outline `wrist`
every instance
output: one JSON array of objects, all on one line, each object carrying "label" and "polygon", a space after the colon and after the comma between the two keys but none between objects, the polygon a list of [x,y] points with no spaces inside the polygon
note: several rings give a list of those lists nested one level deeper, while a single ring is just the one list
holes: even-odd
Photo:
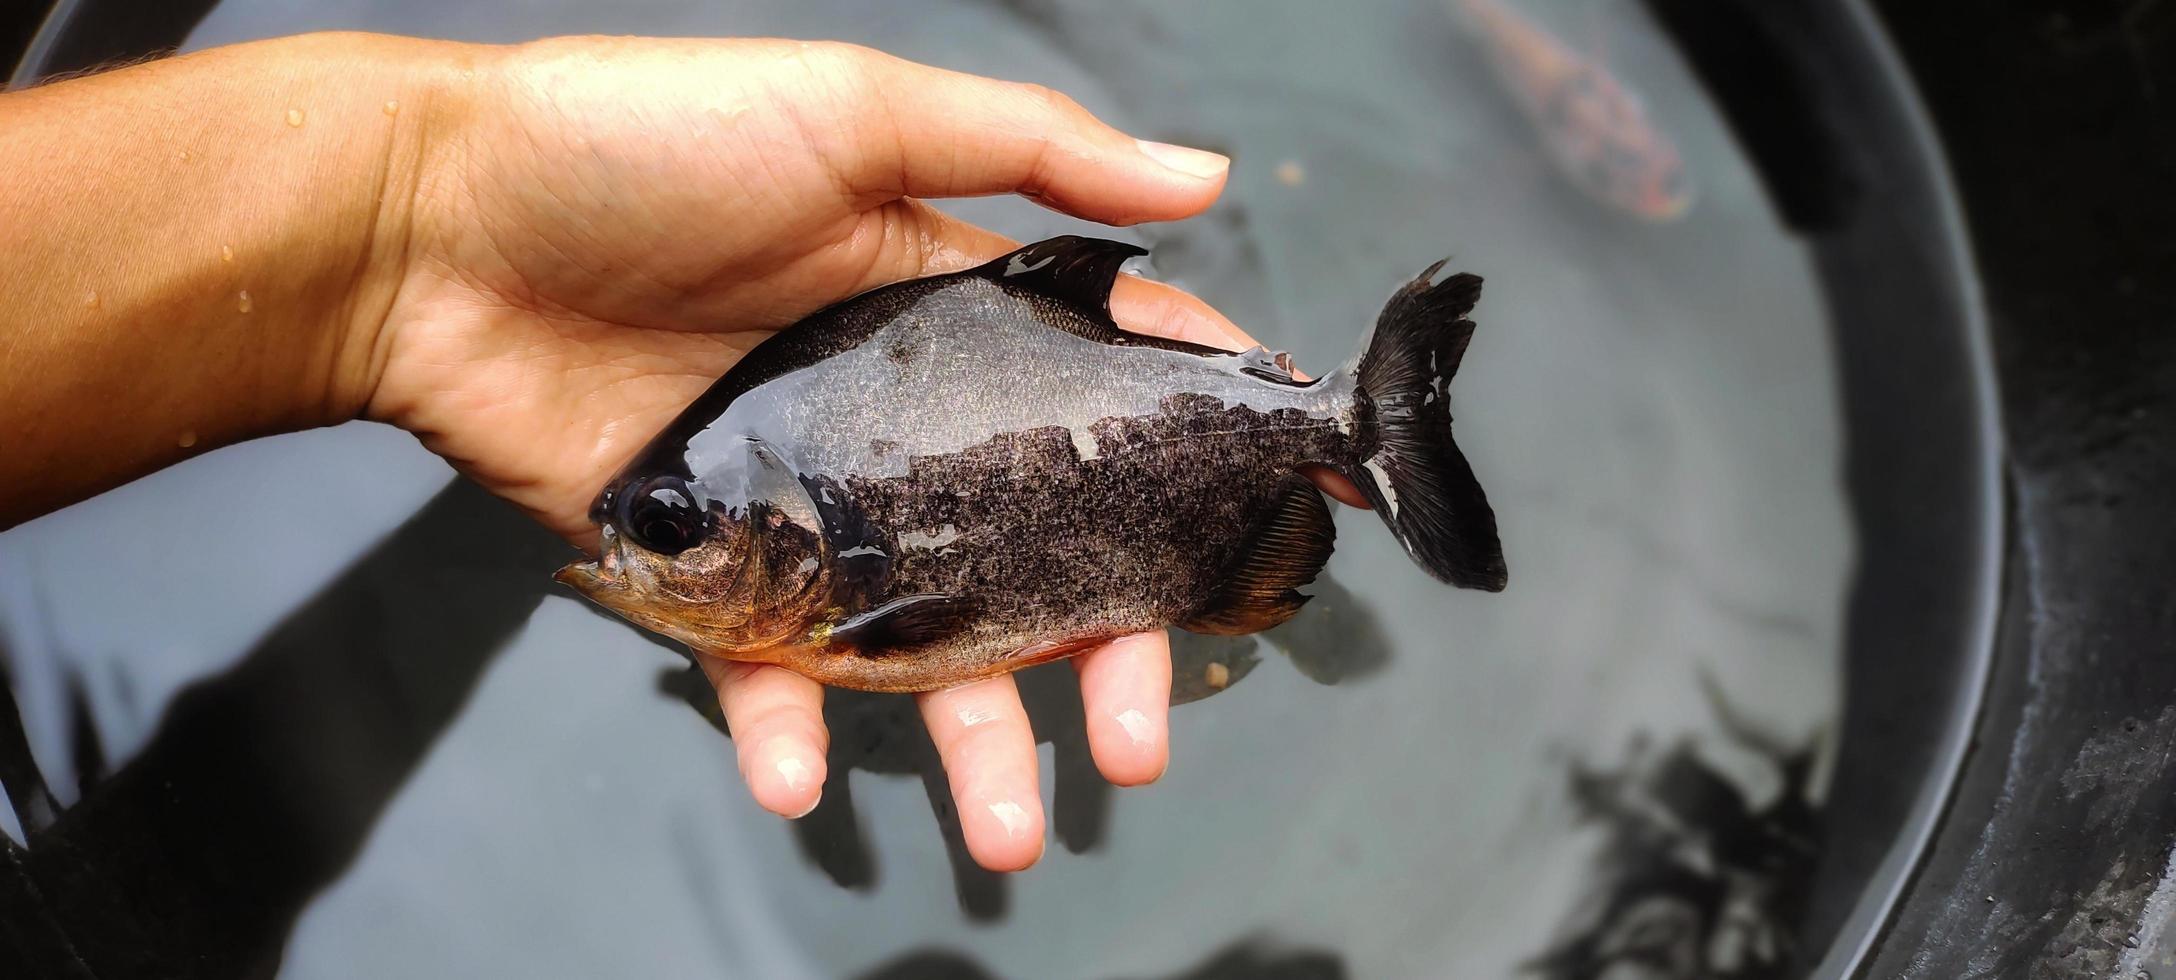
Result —
[{"label": "wrist", "polygon": [[461,53],[485,49],[358,35],[313,35],[217,49],[0,95],[0,128],[18,159],[0,186],[1,334],[7,376],[0,387],[0,528],[192,454],[245,438],[350,419],[368,394],[374,327],[400,277],[417,195],[446,113],[460,113]]},{"label": "wrist", "polygon": [[425,201],[445,191],[471,104],[476,59],[489,49],[474,45],[362,34],[315,34],[282,39],[281,62],[308,76],[308,86],[324,95],[315,101],[328,127],[340,127],[361,138],[338,137],[337,154],[313,167],[333,186],[326,189],[340,204],[337,219],[307,215],[296,225],[315,240],[295,244],[318,254],[306,263],[318,281],[304,288],[325,298],[320,323],[298,334],[308,340],[298,352],[298,377],[308,380],[288,403],[288,429],[333,424],[356,418],[369,403],[385,371],[387,317],[410,284],[414,266],[427,241]]}]

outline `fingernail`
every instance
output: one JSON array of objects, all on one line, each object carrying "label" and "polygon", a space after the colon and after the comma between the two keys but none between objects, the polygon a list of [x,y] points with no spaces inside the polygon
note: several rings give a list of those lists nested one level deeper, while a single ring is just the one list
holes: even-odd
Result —
[{"label": "fingernail", "polygon": [[820,792],[809,804],[807,807],[796,813],[788,815],[787,819],[793,820],[797,820],[806,816],[811,813],[820,805],[822,798]]},{"label": "fingernail", "polygon": [[1129,709],[1116,715],[1115,719],[1136,746],[1147,746],[1152,740],[1152,732],[1150,723],[1146,715],[1138,709]]},{"label": "fingernail", "polygon": [[1193,178],[1207,180],[1222,176],[1229,168],[1230,160],[1221,154],[1177,145],[1145,140],[1136,140],[1137,146],[1143,154],[1165,166]]}]

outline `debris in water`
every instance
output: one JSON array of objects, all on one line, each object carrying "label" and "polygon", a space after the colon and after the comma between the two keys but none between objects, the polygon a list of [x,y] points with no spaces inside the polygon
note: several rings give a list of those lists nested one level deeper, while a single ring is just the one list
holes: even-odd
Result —
[{"label": "debris in water", "polygon": [[1278,164],[1275,169],[1274,174],[1277,180],[1282,184],[1288,187],[1298,187],[1306,180],[1306,173],[1303,165],[1296,160],[1288,159]]},{"label": "debris in water", "polygon": [[1782,793],[1762,804],[1704,759],[1691,737],[1658,752],[1638,740],[1621,769],[1573,768],[1571,790],[1584,822],[1600,825],[1610,840],[1598,862],[1595,888],[1573,913],[1553,947],[1525,965],[1525,974],[1547,980],[1582,980],[1633,974],[1654,980],[1784,980],[1797,954],[1794,929],[1804,914],[1823,849],[1821,813],[1812,792],[1818,741],[1799,747],[1764,733],[1742,730],[1718,701],[1725,738],[1762,755],[1782,782]]},{"label": "debris in water", "polygon": [[1223,689],[1228,685],[1230,678],[1229,668],[1223,663],[1213,662],[1205,666],[1204,679],[1208,686],[1215,689]]}]

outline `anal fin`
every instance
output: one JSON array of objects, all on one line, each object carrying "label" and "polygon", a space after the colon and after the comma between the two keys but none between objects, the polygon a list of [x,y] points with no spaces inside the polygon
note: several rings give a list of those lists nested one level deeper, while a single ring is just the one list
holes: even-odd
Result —
[{"label": "anal fin", "polygon": [[852,647],[865,656],[883,656],[889,653],[921,647],[949,638],[967,630],[980,610],[980,605],[972,600],[943,594],[918,594],[895,599],[846,619],[831,629],[826,638]]},{"label": "anal fin", "polygon": [[1313,580],[1324,567],[1334,547],[1335,527],[1326,503],[1311,481],[1296,473],[1287,479],[1283,492],[1252,531],[1251,538],[1218,585],[1179,626],[1191,632],[1214,635],[1237,635],[1267,630],[1292,618],[1310,597],[1296,591]]}]

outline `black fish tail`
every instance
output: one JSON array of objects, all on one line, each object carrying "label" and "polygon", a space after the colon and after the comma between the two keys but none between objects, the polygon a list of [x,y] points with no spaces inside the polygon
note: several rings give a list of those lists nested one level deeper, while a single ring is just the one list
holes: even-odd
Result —
[{"label": "black fish tail", "polygon": [[1494,515],[1471,468],[1453,440],[1448,390],[1476,326],[1467,316],[1479,298],[1482,279],[1464,272],[1435,283],[1430,281],[1444,263],[1438,262],[1399,290],[1385,306],[1352,374],[1358,411],[1353,456],[1339,467],[1359,488],[1413,559],[1440,580],[1462,587],[1501,591],[1508,580]]}]

